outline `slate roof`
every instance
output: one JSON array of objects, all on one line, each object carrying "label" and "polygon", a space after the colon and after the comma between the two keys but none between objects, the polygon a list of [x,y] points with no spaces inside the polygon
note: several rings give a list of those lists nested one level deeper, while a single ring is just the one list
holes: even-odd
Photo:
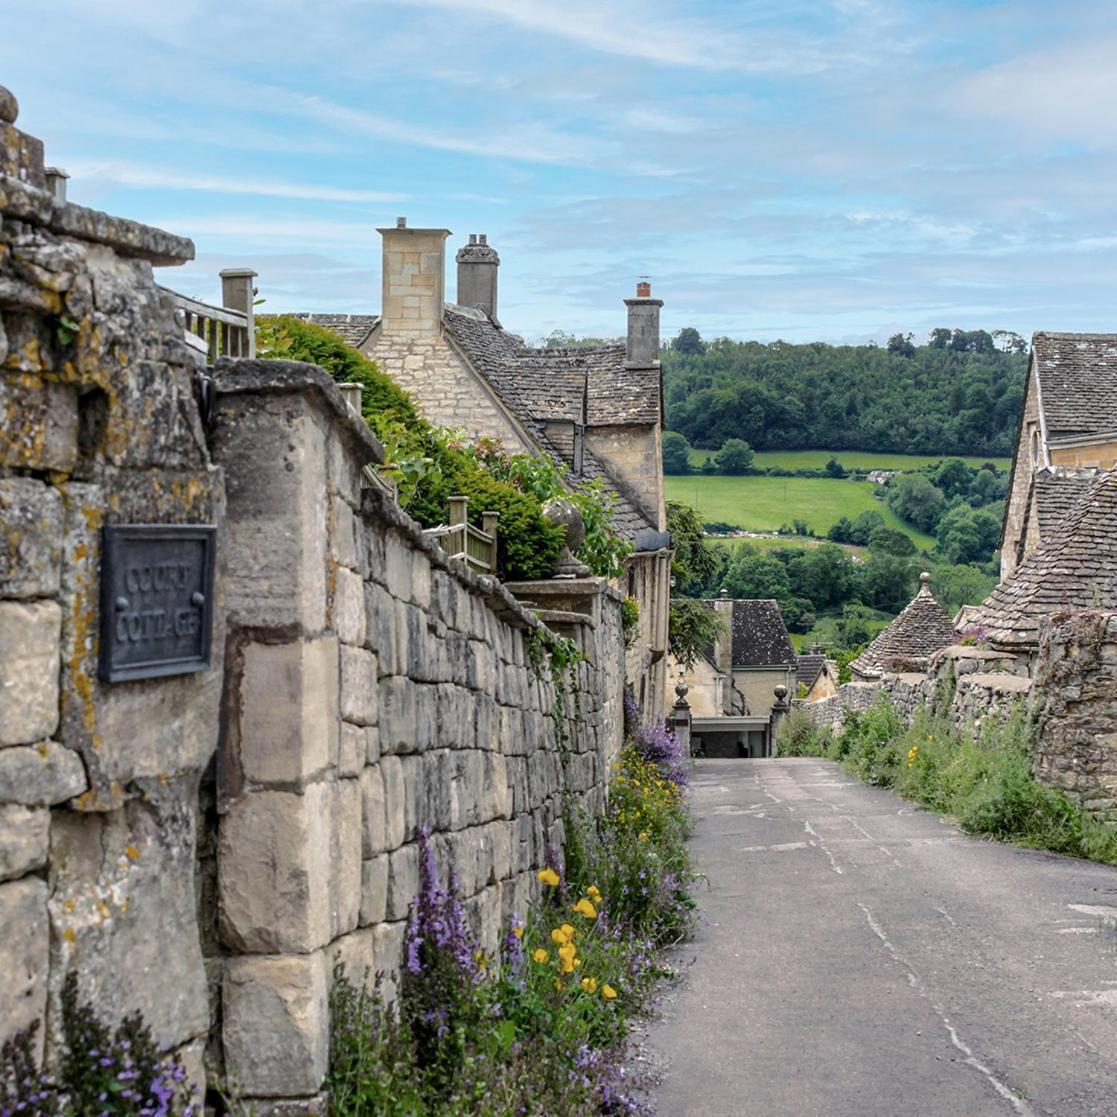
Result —
[{"label": "slate roof", "polygon": [[1095,469],[1070,469],[1061,467],[1039,469],[1033,476],[1032,489],[1041,540],[1045,540],[1055,533],[1086,496],[1098,478],[1099,472]]},{"label": "slate roof", "polygon": [[825,666],[826,658],[824,654],[816,654],[808,653],[799,655],[796,662],[796,678],[797,684],[803,684],[809,689],[813,686]]},{"label": "slate roof", "polygon": [[349,345],[355,348],[361,348],[380,320],[378,315],[294,313],[289,316],[304,320],[331,330],[337,334]]},{"label": "slate roof", "polygon": [[[734,599],[732,603],[731,642],[731,662],[733,668],[754,667],[784,667],[796,664],[796,657],[778,604],[775,600],[757,599]],[[712,647],[704,652],[712,662],[716,662]],[[715,602],[709,599],[705,603],[710,610],[715,608]]]},{"label": "slate roof", "polygon": [[1048,439],[1105,433],[1117,429],[1117,334],[1036,333],[1033,337],[1033,348]]},{"label": "slate roof", "polygon": [[968,613],[967,628],[983,635],[995,645],[1031,647],[1038,645],[1039,627],[1044,616],[1063,611],[1117,608],[1117,470],[1102,472],[1084,498],[1051,537],[1039,544],[1009,578],[999,584],[982,604]]},{"label": "slate roof", "polygon": [[929,586],[929,575],[923,574],[920,590],[905,608],[869,645],[850,665],[851,671],[865,678],[875,678],[891,670],[894,660],[926,660],[936,652],[954,643],[956,639],[951,618],[934,597]]}]

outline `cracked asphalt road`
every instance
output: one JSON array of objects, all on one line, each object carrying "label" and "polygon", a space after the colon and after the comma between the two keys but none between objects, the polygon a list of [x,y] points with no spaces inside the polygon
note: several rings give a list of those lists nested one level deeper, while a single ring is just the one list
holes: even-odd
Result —
[{"label": "cracked asphalt road", "polygon": [[827,760],[700,760],[692,786],[693,851],[711,886],[698,892],[704,922],[679,959],[695,961],[666,999],[663,1019],[651,1027],[647,1047],[667,1069],[654,1098],[663,1117],[1117,1117],[1117,868],[970,838],[951,824],[883,790],[867,787]]}]

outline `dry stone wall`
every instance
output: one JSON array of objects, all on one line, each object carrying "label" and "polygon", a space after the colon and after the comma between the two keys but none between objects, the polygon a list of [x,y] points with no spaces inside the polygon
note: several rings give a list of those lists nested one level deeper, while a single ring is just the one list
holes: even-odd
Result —
[{"label": "dry stone wall", "polygon": [[392,996],[409,906],[419,887],[419,827],[429,829],[442,872],[454,874],[485,948],[496,949],[502,920],[528,905],[550,846],[561,848],[565,802],[600,811],[608,762],[620,738],[618,665],[623,649],[618,596],[591,579],[585,612],[557,615],[586,655],[557,722],[554,689],[531,655],[554,637],[495,580],[474,575],[446,556],[379,489],[363,487],[361,469],[379,450],[364,425],[348,413],[336,387],[320,369],[276,362],[230,362],[217,366],[218,404],[212,448],[227,477],[225,738],[214,798],[219,818],[213,855],[219,922],[208,937],[211,974],[219,972],[221,1048],[212,1051],[260,1109],[281,1096],[314,1110],[327,1059],[327,991],[335,962],[356,978],[383,970]]}]

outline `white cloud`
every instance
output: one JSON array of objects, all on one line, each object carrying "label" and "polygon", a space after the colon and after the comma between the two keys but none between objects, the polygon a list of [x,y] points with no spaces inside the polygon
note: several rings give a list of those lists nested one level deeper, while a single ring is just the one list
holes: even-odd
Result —
[{"label": "white cloud", "polygon": [[227,178],[219,176],[201,176],[117,163],[75,164],[67,168],[72,178],[86,180],[93,185],[117,185],[142,188],[165,189],[310,200],[314,201],[374,203],[405,200],[409,195],[358,190],[315,185]]}]

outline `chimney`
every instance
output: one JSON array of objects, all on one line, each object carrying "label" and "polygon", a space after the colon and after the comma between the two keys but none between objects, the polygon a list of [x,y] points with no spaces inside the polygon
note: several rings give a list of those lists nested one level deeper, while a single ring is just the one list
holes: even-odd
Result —
[{"label": "chimney", "polygon": [[461,248],[456,255],[457,269],[457,303],[462,306],[481,308],[497,325],[497,290],[499,257],[495,249],[488,245],[486,234],[470,234],[469,243]]},{"label": "chimney", "polygon": [[[727,590],[723,588],[713,603],[714,610],[723,623],[723,630],[714,640],[714,664],[718,671],[728,676],[732,677],[732,657],[734,600],[729,598]],[[728,712],[733,689],[731,680],[726,689],[726,712]]]},{"label": "chimney", "polygon": [[660,341],[659,322],[662,300],[651,298],[651,283],[642,278],[637,284],[635,298],[625,300],[628,312],[626,358],[626,367],[643,369],[660,367],[659,350]]},{"label": "chimney", "polygon": [[424,229],[407,227],[406,218],[399,217],[394,227],[377,229],[382,237],[382,332],[386,335],[416,336],[440,333],[445,294],[445,240],[451,233],[446,229]]}]

